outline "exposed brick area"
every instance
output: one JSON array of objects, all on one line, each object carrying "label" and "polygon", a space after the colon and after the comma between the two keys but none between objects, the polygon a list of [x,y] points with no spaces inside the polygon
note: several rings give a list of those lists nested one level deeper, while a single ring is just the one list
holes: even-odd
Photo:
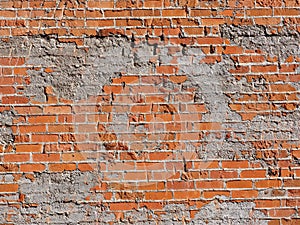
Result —
[{"label": "exposed brick area", "polygon": [[300,3],[296,0],[217,1],[175,0],[112,1],[108,0],[1,0],[0,5],[0,224],[209,224],[300,225],[299,205],[300,199],[300,114],[299,110],[300,70]]}]

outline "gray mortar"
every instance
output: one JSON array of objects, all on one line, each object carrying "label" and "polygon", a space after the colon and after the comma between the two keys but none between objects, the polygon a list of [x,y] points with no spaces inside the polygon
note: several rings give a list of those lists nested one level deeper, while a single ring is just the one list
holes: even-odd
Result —
[{"label": "gray mortar", "polygon": [[[255,210],[255,204],[250,202],[235,203],[215,200],[204,206],[197,212],[193,219],[190,215],[190,210],[195,210],[193,207],[189,208],[183,204],[166,204],[163,210],[164,213],[159,216],[155,214],[151,209],[144,208],[126,211],[123,219],[119,220],[115,216],[107,207],[102,204],[101,193],[91,191],[91,188],[99,185],[98,176],[95,172],[89,172],[71,171],[73,172],[35,174],[34,180],[30,180],[22,177],[19,183],[20,193],[24,194],[25,198],[20,209],[16,209],[5,206],[1,206],[0,217],[0,222],[5,223],[6,214],[13,212],[12,222],[18,224],[89,224],[97,222],[99,224],[106,224],[110,223],[117,224],[132,224],[147,225],[162,224],[166,225],[193,224],[225,225],[236,224],[267,225],[266,217],[262,212]],[[89,196],[93,196],[90,201],[97,204],[90,204],[84,199]]]},{"label": "gray mortar", "polygon": [[13,119],[15,118],[15,114],[14,111],[2,111],[4,112],[0,112],[0,144],[4,146],[4,148],[8,146],[9,145],[13,145],[14,141],[13,131],[12,131],[11,127],[13,124]]},{"label": "gray mortar", "polygon": [[[74,172],[50,173],[36,174],[34,182],[23,177],[20,181],[20,193],[25,195],[24,205],[29,204],[38,204],[37,207],[22,207],[17,215],[13,217],[13,221],[18,224],[78,224],[82,222],[92,222],[100,220],[101,210],[101,206],[94,206],[84,203],[87,196],[94,196],[90,199],[94,199],[96,203],[100,203],[103,198],[101,193],[92,192],[90,189],[98,185],[98,176],[96,172],[88,172],[72,171]],[[30,217],[30,214],[34,214],[36,217]]]},{"label": "gray mortar", "polygon": [[225,202],[221,203],[217,201],[213,201],[208,204],[202,207],[198,213],[195,216],[189,225],[232,225],[230,224],[243,225],[247,224],[252,225],[267,225],[269,221],[265,220],[266,216],[261,212],[255,209],[255,204],[251,202],[242,202],[238,203],[230,202]]},{"label": "gray mortar", "polygon": [[233,43],[246,49],[251,49],[256,50],[260,49],[262,50],[271,56],[278,56],[279,62],[284,62],[287,57],[291,55],[300,57],[300,33],[288,26],[283,26],[282,30],[275,34],[272,33],[270,28],[263,26],[240,26],[228,25],[220,26],[221,35],[226,38],[230,39]]},{"label": "gray mortar", "polygon": [[[211,65],[200,63],[198,59],[189,64],[184,64],[180,66],[180,73],[189,75],[189,80],[184,84],[188,87],[196,87],[199,93],[200,99],[203,99],[209,112],[203,115],[202,121],[207,122],[220,122],[224,130],[219,138],[216,138],[215,134],[212,132],[204,136],[203,140],[204,144],[197,149],[198,154],[200,159],[212,159],[214,158],[231,159],[238,155],[242,157],[241,150],[250,146],[246,146],[242,143],[232,141],[225,138],[226,133],[225,132],[226,128],[230,128],[233,123],[239,125],[239,129],[244,130],[245,128],[242,124],[241,117],[229,108],[230,99],[224,94],[229,92],[233,93],[237,93],[240,91],[241,87],[231,74],[227,71],[234,66],[232,61],[225,56],[221,62]],[[206,56],[203,53],[199,52],[198,55]]]},{"label": "gray mortar", "polygon": [[134,46],[134,50],[131,42],[122,37],[109,37],[105,38],[89,38],[85,39],[85,45],[88,49],[82,48],[77,48],[76,44],[62,43],[53,38],[48,39],[40,38],[29,38],[21,42],[26,42],[30,49],[26,65],[35,67],[40,66],[44,68],[53,66],[54,71],[47,74],[44,70],[40,71],[29,69],[28,74],[31,79],[31,84],[25,89],[25,95],[34,96],[36,100],[44,102],[46,99],[44,92],[44,87],[48,86],[52,86],[58,95],[63,98],[76,100],[85,99],[89,96],[94,96],[102,92],[103,84],[109,84],[111,78],[119,76],[121,74],[131,74],[150,73],[152,66],[149,60],[154,51],[154,46]]},{"label": "gray mortar", "polygon": [[[255,204],[251,202],[242,202],[238,203],[226,202],[220,202],[215,200],[202,207],[196,214],[194,218],[191,218],[190,214],[190,210],[192,209],[183,204],[167,204],[163,209],[163,213],[159,216],[155,215],[150,209],[144,208],[138,210],[127,212],[125,213],[124,220],[128,222],[122,222],[118,224],[133,224],[146,225],[150,224],[177,225],[187,224],[192,225],[233,225],[231,224],[243,225],[247,224],[252,225],[267,225],[268,221],[266,220],[266,216],[261,212],[255,209]],[[149,219],[149,214],[151,216]]]},{"label": "gray mortar", "polygon": [[28,38],[20,37],[14,37],[7,40],[0,39],[0,56],[3,57],[25,57],[29,56],[31,47],[31,44]]}]

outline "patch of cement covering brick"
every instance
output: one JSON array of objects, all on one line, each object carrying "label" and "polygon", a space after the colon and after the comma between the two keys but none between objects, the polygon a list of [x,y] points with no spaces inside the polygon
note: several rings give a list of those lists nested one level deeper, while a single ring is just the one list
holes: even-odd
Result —
[{"label": "patch of cement covering brick", "polygon": [[15,113],[12,111],[2,111],[4,112],[0,112],[0,144],[4,146],[5,149],[8,145],[12,145],[14,143],[14,139],[13,132],[11,127],[13,124],[13,120],[15,117]]},{"label": "patch of cement covering brick", "polygon": [[286,26],[281,27],[274,33],[274,28],[272,29],[265,26],[247,26],[245,25],[243,26],[225,25],[221,27],[221,35],[236,44],[236,45],[244,47],[245,49],[262,50],[271,56],[277,56],[279,61],[280,62],[284,62],[286,58],[292,55],[300,57],[300,33],[290,27]]},{"label": "patch of cement covering brick", "polygon": [[100,224],[138,224],[142,225],[151,224],[192,224],[224,225],[237,224],[266,225],[267,221],[263,220],[265,217],[263,213],[255,210],[255,204],[250,202],[242,202],[238,203],[215,200],[205,205],[197,211],[193,219],[190,214],[190,210],[194,207],[189,208],[183,204],[166,204],[159,216],[153,211],[144,207],[137,210],[133,209],[125,212],[123,218],[117,218],[103,203],[103,198],[102,193],[92,191],[93,187],[99,185],[99,178],[97,174],[93,172],[87,172],[71,171],[73,172],[35,174],[34,179],[21,178],[20,183],[20,193],[25,196],[22,201],[22,206],[19,210],[5,206],[1,208],[0,217],[0,223],[5,223],[6,216],[10,213],[12,222],[19,224],[85,224],[97,222]]},{"label": "patch of cement covering brick", "polygon": [[100,93],[104,84],[108,84],[111,78],[116,77],[123,73],[137,74],[150,72],[151,66],[149,59],[153,51],[154,46],[146,46],[142,49],[138,48],[133,52],[132,43],[125,38],[117,37],[109,38],[89,38],[85,39],[85,44],[86,48],[77,48],[76,44],[65,43],[61,43],[52,38],[49,40],[41,38],[29,39],[30,45],[30,53],[26,64],[41,68],[52,67],[53,71],[49,72],[32,70],[27,71],[31,79],[31,83],[26,90],[26,95],[35,95],[35,99],[41,101],[45,101],[45,96],[43,92],[43,87],[48,86],[52,86],[60,97],[67,99],[75,99],[73,100],[85,99],[89,96],[94,96]]},{"label": "patch of cement covering brick", "polygon": [[266,216],[261,212],[255,209],[255,204],[251,202],[242,202],[238,203],[230,202],[225,202],[221,203],[217,201],[212,201],[212,202],[202,207],[198,213],[195,216],[190,224],[207,225],[232,225],[230,224],[242,225],[246,224],[253,225],[267,225],[269,221],[263,220]]}]

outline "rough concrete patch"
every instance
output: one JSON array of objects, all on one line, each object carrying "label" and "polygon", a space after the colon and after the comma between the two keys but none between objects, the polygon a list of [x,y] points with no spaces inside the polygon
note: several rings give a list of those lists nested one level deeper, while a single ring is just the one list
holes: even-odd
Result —
[{"label": "rough concrete patch", "polygon": [[11,37],[13,38],[5,39],[1,39],[0,42],[0,56],[3,57],[25,57],[29,55],[30,51],[31,44],[29,40],[29,38],[23,37]]},{"label": "rough concrete patch", "polygon": [[169,204],[164,207],[162,213],[160,213],[160,216],[155,215],[150,209],[144,208],[137,210],[125,213],[123,220],[119,222],[115,222],[114,224],[131,224],[148,225],[152,224],[173,225],[180,225],[184,224],[195,225],[233,225],[231,224],[243,225],[247,224],[252,225],[267,225],[268,221],[266,220],[266,216],[261,212],[255,209],[255,204],[250,202],[239,202],[241,203],[212,201],[208,204],[202,207],[196,214],[193,219],[190,216],[190,209],[186,205],[182,204]]},{"label": "rough concrete patch", "polygon": [[161,215],[161,217],[160,219],[162,224],[182,224],[188,221],[190,221],[190,213],[186,206],[183,204],[168,204],[170,205],[166,205],[164,208],[165,213]]},{"label": "rough concrete patch", "polygon": [[71,171],[73,172],[35,174],[35,179],[32,181],[28,179],[22,178],[19,183],[20,187],[20,192],[25,195],[24,206],[28,205],[32,205],[32,207],[22,207],[19,215],[14,216],[14,221],[18,224],[23,224],[29,218],[25,215],[32,214],[35,216],[30,218],[30,224],[40,223],[45,224],[45,223],[56,224],[77,224],[80,222],[97,221],[101,213],[101,207],[96,205],[83,204],[81,203],[87,200],[85,198],[91,195],[97,195],[99,196],[94,198],[99,202],[103,199],[101,193],[92,193],[90,189],[98,184],[98,176],[96,172],[89,172]]},{"label": "rough concrete patch", "polygon": [[238,93],[240,89],[234,77],[228,72],[234,65],[232,61],[225,56],[221,62],[211,65],[203,63],[199,63],[199,60],[194,61],[188,65],[182,65],[180,68],[180,73],[184,74],[188,74],[189,80],[184,84],[188,87],[195,87],[199,93],[198,97],[200,101],[203,100],[208,110],[208,112],[203,116],[202,121],[206,122],[215,123],[215,122],[220,123],[224,130],[217,138],[214,132],[209,132],[202,137],[203,144],[197,150],[199,158],[204,159],[220,158],[225,159],[231,159],[237,155],[243,157],[241,151],[247,147],[237,141],[233,141],[225,138],[226,136],[225,129],[230,128],[230,124],[235,123],[239,124],[241,121],[240,115],[230,109],[228,105],[231,100],[224,94],[229,92]]},{"label": "rough concrete patch", "polygon": [[275,34],[270,31],[267,27],[263,26],[242,26],[226,25],[222,25],[220,28],[221,34],[222,36],[231,40],[235,44],[243,47],[247,49],[260,49],[272,56],[278,56],[279,62],[284,62],[286,58],[291,55],[298,56],[300,55],[300,35],[297,31],[285,26],[279,31]]},{"label": "rough concrete patch", "polygon": [[4,148],[8,146],[9,145],[13,145],[14,141],[13,131],[12,131],[11,127],[13,123],[13,120],[15,116],[15,113],[12,111],[2,111],[4,112],[0,112],[0,144],[4,146]]},{"label": "rough concrete patch", "polygon": [[254,209],[255,205],[254,203],[248,202],[235,203],[233,202],[225,202],[221,203],[217,201],[212,201],[212,202],[202,207],[189,224],[191,225],[195,224],[200,225],[229,225],[234,224],[239,225],[243,225],[247,224],[252,225],[267,225],[268,221],[264,220],[265,216],[263,213]]},{"label": "rough concrete patch", "polygon": [[146,208],[142,208],[134,211],[125,212],[124,215],[124,222],[120,223],[122,224],[126,224],[131,223],[129,224],[146,225],[154,225],[158,223],[154,222],[158,219],[158,216],[156,215],[150,210]]},{"label": "rough concrete patch", "polygon": [[[33,69],[27,71],[31,79],[31,83],[26,89],[26,95],[35,96],[35,100],[45,101],[46,97],[43,91],[45,86],[52,86],[60,97],[77,100],[86,98],[89,96],[94,96],[100,93],[104,84],[109,84],[110,79],[124,73],[127,74],[137,74],[144,73],[148,74],[152,67],[151,63],[149,62],[150,58],[154,51],[152,46],[143,44],[134,46],[128,39],[121,37],[108,37],[104,38],[89,38],[85,39],[85,44],[86,48],[77,48],[75,44],[65,43],[60,43],[55,39],[34,38],[30,39],[31,49],[26,65],[41,66],[43,70],[37,71]],[[50,66],[53,71],[49,72],[44,69]]]}]

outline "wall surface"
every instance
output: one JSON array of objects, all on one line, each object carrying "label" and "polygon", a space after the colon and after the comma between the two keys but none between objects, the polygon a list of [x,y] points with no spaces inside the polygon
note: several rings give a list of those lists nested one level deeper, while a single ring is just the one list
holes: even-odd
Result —
[{"label": "wall surface", "polygon": [[300,0],[73,0],[0,0],[0,224],[139,224],[260,225],[300,225],[300,185]]}]

